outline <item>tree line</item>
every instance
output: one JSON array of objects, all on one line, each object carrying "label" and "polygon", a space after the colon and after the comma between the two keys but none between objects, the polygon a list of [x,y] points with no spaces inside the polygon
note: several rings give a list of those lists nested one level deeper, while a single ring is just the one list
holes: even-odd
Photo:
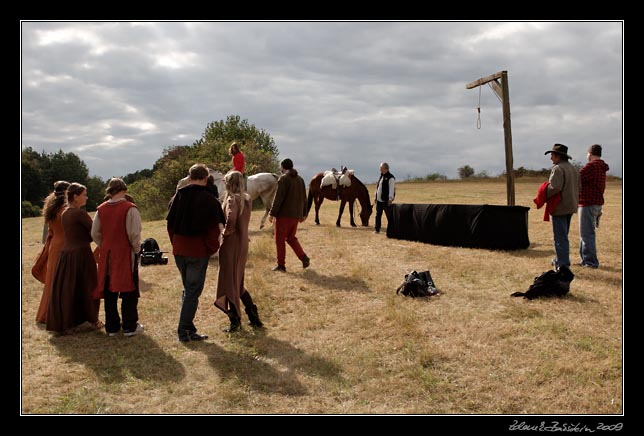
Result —
[{"label": "tree line", "polygon": [[[225,120],[216,121],[208,124],[201,137],[191,145],[174,145],[165,148],[160,158],[156,161],[151,169],[144,169],[122,176],[128,187],[128,192],[135,200],[143,218],[147,220],[160,219],[166,215],[168,202],[174,193],[178,180],[186,176],[191,165],[197,162],[203,163],[215,170],[225,173],[231,168],[230,143],[237,141],[246,158],[246,174],[254,174],[260,172],[277,172],[279,168],[279,151],[270,135],[236,115],[231,115]],[[59,151],[54,153],[38,152],[28,147],[22,150],[21,196],[23,217],[40,215],[44,199],[53,189],[53,183],[58,180],[64,180],[81,183],[87,187],[89,199],[85,209],[92,212],[102,203],[107,182],[96,176],[90,177],[87,166],[75,153]]]},{"label": "tree line", "polygon": [[[199,161],[224,174],[231,168],[230,143],[237,140],[246,158],[246,174],[264,172],[279,172],[279,151],[272,137],[264,129],[259,129],[237,115],[232,115],[223,120],[208,123],[201,137],[190,145],[173,145],[165,148],[151,169],[144,169],[122,176],[128,187],[129,194],[135,199],[144,220],[162,219],[165,215],[168,203],[174,193],[178,180],[186,176],[191,165]],[[103,201],[107,182],[96,176],[90,177],[87,166],[76,154],[60,150],[54,153],[38,152],[27,146],[22,152],[21,195],[23,217],[40,215],[44,199],[52,191],[54,182],[58,180],[82,183],[88,190],[87,211],[93,211]],[[530,170],[522,166],[514,170],[515,177],[534,177],[549,178],[550,169]],[[460,179],[489,178],[486,170],[478,173],[468,164],[457,169]],[[435,181],[448,180],[445,175],[434,173],[423,177],[412,178],[408,175],[408,181]],[[583,166],[580,162],[572,161],[578,169]],[[504,172],[497,177],[506,177]]]},{"label": "tree line", "polygon": [[53,183],[59,180],[64,180],[81,183],[87,187],[88,195],[87,210],[94,210],[101,203],[104,194],[105,184],[101,178],[96,176],[90,177],[86,164],[74,153],[67,153],[60,150],[54,153],[38,152],[29,147],[22,150],[21,163],[21,185],[22,217],[39,216],[45,198],[53,189]]},{"label": "tree line", "polygon": [[[474,179],[503,178],[507,175],[505,171],[497,176],[491,176],[484,170],[478,173],[476,173],[475,169],[469,165],[465,165],[458,168],[457,171],[459,179]],[[522,166],[514,170],[514,174],[515,178],[528,177],[538,177],[547,179],[550,176],[551,168],[543,168],[538,170],[528,169]],[[405,181],[412,182],[444,181],[449,179],[446,175],[438,173],[432,173],[425,176],[415,177],[408,175]],[[581,163],[574,161],[570,162],[578,169],[582,167]]]}]

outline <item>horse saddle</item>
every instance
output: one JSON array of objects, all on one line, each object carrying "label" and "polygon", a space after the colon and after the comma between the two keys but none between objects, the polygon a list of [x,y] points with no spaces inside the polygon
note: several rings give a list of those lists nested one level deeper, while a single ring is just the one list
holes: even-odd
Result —
[{"label": "horse saddle", "polygon": [[349,170],[343,167],[343,171],[340,172],[333,168],[329,171],[325,171],[321,183],[320,187],[331,186],[332,189],[337,189],[338,184],[342,187],[351,187],[351,177],[354,173],[354,170]]}]

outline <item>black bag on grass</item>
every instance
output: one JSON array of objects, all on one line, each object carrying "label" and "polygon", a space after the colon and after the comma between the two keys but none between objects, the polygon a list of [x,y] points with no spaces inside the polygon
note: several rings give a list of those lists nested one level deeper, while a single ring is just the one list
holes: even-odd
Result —
[{"label": "black bag on grass", "polygon": [[535,278],[533,283],[526,292],[516,292],[510,295],[516,297],[523,296],[523,297],[531,300],[543,296],[552,296],[563,297],[570,291],[570,284],[574,278],[574,275],[570,269],[562,265],[558,270],[551,270],[544,272]]},{"label": "black bag on grass", "polygon": [[161,251],[157,242],[154,238],[148,238],[141,243],[140,258],[141,266],[157,264],[164,265],[168,263],[168,258],[162,256],[163,252]]},{"label": "black bag on grass", "polygon": [[418,273],[417,270],[405,275],[403,283],[397,288],[396,293],[412,297],[424,297],[439,294],[429,271],[428,270]]}]

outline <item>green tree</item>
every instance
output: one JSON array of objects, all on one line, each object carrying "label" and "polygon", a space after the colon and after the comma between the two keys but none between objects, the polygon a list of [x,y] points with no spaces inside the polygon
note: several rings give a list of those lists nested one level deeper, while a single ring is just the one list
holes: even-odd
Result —
[{"label": "green tree", "polygon": [[153,174],[153,170],[149,169],[145,169],[141,170],[138,170],[133,173],[128,174],[122,178],[124,182],[128,185],[133,183],[136,181],[147,178],[151,177]]},{"label": "green tree", "polygon": [[221,120],[208,124],[201,139],[208,144],[224,145],[224,154],[228,154],[228,146],[233,141],[239,141],[242,151],[248,146],[252,146],[271,155],[277,160],[279,152],[271,136],[263,129],[258,129],[246,120],[241,120],[238,115],[229,115],[225,121]]},{"label": "green tree", "polygon": [[140,179],[128,186],[129,194],[133,196],[144,219],[150,220],[164,218],[169,200],[174,194],[178,181],[187,175],[190,167],[195,163],[203,163],[215,170],[225,173],[231,169],[230,143],[237,141],[246,158],[246,173],[250,175],[260,172],[277,172],[279,167],[277,147],[269,134],[236,115],[232,115],[223,120],[209,123],[201,137],[191,145],[174,145],[165,149],[162,155],[153,165],[151,177]]},{"label": "green tree", "polygon": [[88,211],[92,211],[96,210],[97,206],[103,202],[105,195],[106,183],[99,176],[94,176],[89,178],[84,185],[87,187],[88,199],[85,209]]},{"label": "green tree", "polygon": [[31,204],[31,202],[27,201],[22,201],[21,213],[21,217],[25,218],[30,217],[36,217],[41,215],[41,208],[37,206]]},{"label": "green tree", "polygon": [[486,170],[484,170],[472,176],[475,178],[489,178],[489,176]]},{"label": "green tree", "polygon": [[44,157],[34,151],[30,146],[22,150],[21,161],[21,199],[32,204],[38,204],[42,205],[44,198],[49,194],[49,186],[44,178],[43,171],[43,167],[45,166]]},{"label": "green tree", "polygon": [[[75,153],[60,150],[55,153],[37,153],[30,146],[22,150],[21,199],[27,201],[38,207],[42,207],[45,197],[52,191],[54,182],[61,180],[80,183],[88,187],[88,203],[85,208],[89,211],[94,210],[96,205],[102,201],[103,193],[98,194],[103,188],[103,181],[96,176],[94,181],[89,178],[87,166]],[[101,189],[95,189],[100,185]]]},{"label": "green tree", "polygon": [[463,179],[470,177],[475,174],[474,173],[474,169],[468,165],[466,165],[457,169],[460,178]]}]

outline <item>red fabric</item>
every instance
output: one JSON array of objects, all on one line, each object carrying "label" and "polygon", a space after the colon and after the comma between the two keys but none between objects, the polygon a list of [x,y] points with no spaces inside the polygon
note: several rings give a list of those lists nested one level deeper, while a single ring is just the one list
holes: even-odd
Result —
[{"label": "red fabric", "polygon": [[561,200],[561,193],[559,192],[550,198],[547,198],[547,189],[550,183],[546,181],[542,183],[538,190],[537,195],[533,200],[539,210],[546,203],[546,207],[544,211],[544,221],[550,221],[550,216],[558,204]]},{"label": "red fabric", "polygon": [[33,266],[31,272],[34,278],[35,278],[42,283],[45,284],[46,280],[47,268],[50,248],[53,237],[50,232],[47,237],[46,241]]},{"label": "red fabric", "polygon": [[108,274],[108,261],[109,263],[109,292],[130,292],[136,289],[133,278],[132,251],[126,227],[126,217],[129,209],[136,206],[128,200],[114,203],[105,202],[96,209],[100,219],[100,227],[102,238],[99,253],[98,270],[98,282],[93,298],[103,298],[106,278]]},{"label": "red fabric", "polygon": [[177,234],[173,234],[169,229],[168,232],[173,249],[172,253],[175,255],[190,257],[209,257],[215,253],[216,253],[219,248],[219,243],[218,239],[219,235],[219,226],[213,226],[206,235],[190,236],[186,236]]},{"label": "red fabric", "polygon": [[243,175],[245,172],[245,158],[244,154],[240,151],[240,152],[235,153],[232,158],[233,166],[233,170],[241,172]]},{"label": "red fabric", "polygon": [[285,243],[289,244],[299,259],[305,258],[305,253],[300,244],[296,236],[299,219],[287,217],[276,217],[274,221],[274,232],[277,250],[277,263],[280,265],[285,266],[286,247]]}]

